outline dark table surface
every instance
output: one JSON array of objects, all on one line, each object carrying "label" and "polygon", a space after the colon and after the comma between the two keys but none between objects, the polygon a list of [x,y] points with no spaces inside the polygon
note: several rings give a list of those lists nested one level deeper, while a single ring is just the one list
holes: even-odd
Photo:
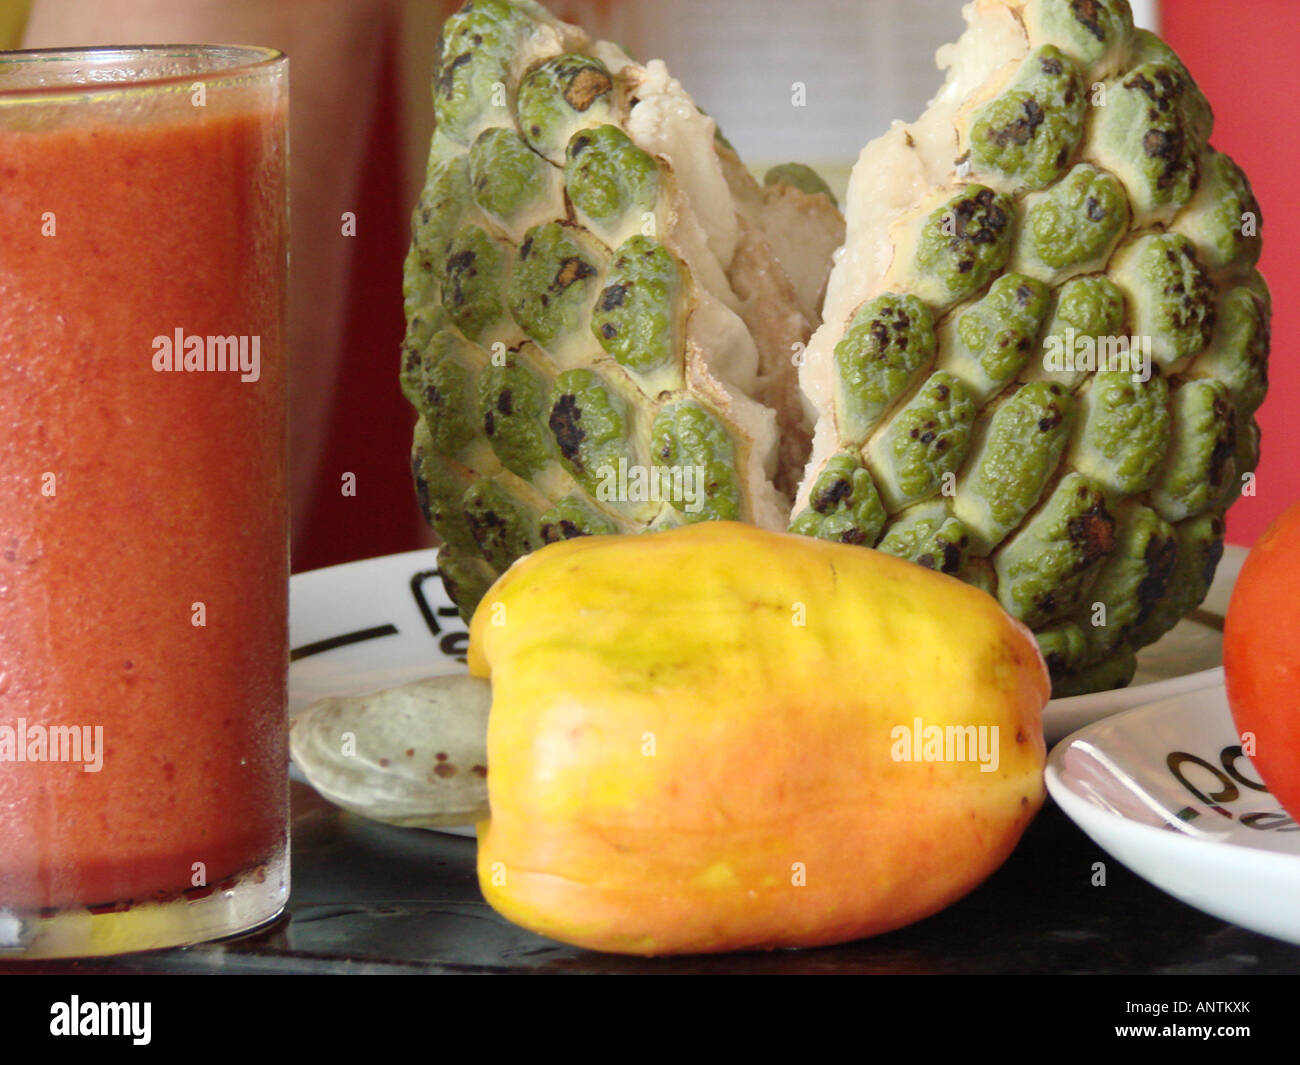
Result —
[{"label": "dark table surface", "polygon": [[[200,947],[73,962],[0,963],[0,972],[121,973],[652,973],[1241,974],[1300,973],[1300,948],[1225,923],[1185,905],[1129,872],[1078,830],[1050,800],[1006,865],[970,896],[932,918],[886,935],[834,948],[647,960],[598,954],[549,941],[509,924],[486,905],[477,887],[473,839],[371,823],[327,804],[303,784],[293,784],[292,899],[283,918],[253,935]],[[1095,863],[1103,863],[1105,885],[1099,884]]]}]

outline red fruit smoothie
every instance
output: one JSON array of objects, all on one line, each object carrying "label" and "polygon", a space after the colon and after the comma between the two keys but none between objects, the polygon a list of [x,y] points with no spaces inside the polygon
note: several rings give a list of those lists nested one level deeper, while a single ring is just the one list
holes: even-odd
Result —
[{"label": "red fruit smoothie", "polygon": [[[252,869],[284,847],[286,827],[287,516],[284,303],[286,257],[284,104],[196,107],[168,118],[52,129],[7,129],[0,113],[0,906],[27,910],[105,905],[163,898]],[[257,374],[184,367],[185,338],[244,338],[245,359],[258,352]],[[51,759],[77,754],[68,726],[84,741],[80,761]],[[177,370],[158,366],[178,339]]]}]

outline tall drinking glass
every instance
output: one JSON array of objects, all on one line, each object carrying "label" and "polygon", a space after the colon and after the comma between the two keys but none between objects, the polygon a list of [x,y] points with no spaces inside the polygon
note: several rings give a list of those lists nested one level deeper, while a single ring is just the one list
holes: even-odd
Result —
[{"label": "tall drinking glass", "polygon": [[0,53],[0,958],[94,955],[193,943],[248,930],[281,912],[288,895],[286,722],[288,533],[286,479],[287,59],[271,50],[213,45]]}]

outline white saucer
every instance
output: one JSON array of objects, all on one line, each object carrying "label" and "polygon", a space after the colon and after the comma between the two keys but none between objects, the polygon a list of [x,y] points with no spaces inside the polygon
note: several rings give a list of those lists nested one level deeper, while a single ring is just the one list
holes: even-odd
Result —
[{"label": "white saucer", "polygon": [[1300,829],[1263,785],[1240,749],[1218,669],[1216,685],[1101,720],[1074,734],[1051,750],[1046,775],[1048,790],[1057,803],[1096,843],[1141,876],[1191,906],[1249,929],[1300,945]]}]

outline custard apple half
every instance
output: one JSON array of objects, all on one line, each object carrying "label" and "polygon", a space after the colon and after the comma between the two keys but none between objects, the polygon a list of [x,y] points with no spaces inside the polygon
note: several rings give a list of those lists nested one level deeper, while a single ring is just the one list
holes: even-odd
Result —
[{"label": "custard apple half", "polygon": [[1223,515],[1256,465],[1269,333],[1269,295],[1259,272],[1259,207],[1240,168],[1210,146],[1211,108],[1174,53],[1153,34],[1134,28],[1127,0],[978,0],[965,8],[966,32],[937,55],[948,79],[920,120],[894,126],[864,149],[850,179],[846,243],[829,280],[822,325],[809,345],[800,384],[817,416],[813,454],[795,503],[794,529],[876,547],[981,585],[1036,633],[1060,696],[1128,683],[1139,647],[1155,640],[1202,600],[1223,548]]},{"label": "custard apple half", "polygon": [[419,414],[411,460],[420,504],[443,543],[439,565],[451,595],[467,618],[493,579],[517,558],[549,541],[584,534],[638,531],[709,519],[733,519],[784,529],[797,477],[809,455],[810,425],[798,392],[795,356],[812,333],[833,250],[843,239],[843,220],[832,200],[799,168],[761,187],[660,61],[639,65],[612,44],[595,41],[526,0],[473,0],[445,22],[433,88],[436,128],[405,270],[406,333],[401,376],[403,391]]}]

